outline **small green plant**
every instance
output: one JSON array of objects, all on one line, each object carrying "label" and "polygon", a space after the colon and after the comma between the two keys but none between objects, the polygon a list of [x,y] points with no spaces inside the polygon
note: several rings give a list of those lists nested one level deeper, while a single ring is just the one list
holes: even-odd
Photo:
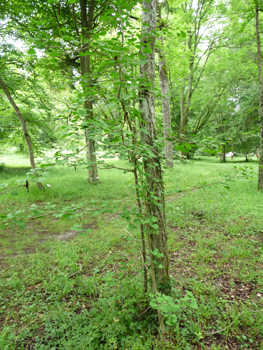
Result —
[{"label": "small green plant", "polygon": [[170,326],[175,326],[178,322],[178,317],[177,315],[180,309],[198,309],[198,305],[196,300],[194,296],[190,291],[186,291],[186,295],[181,298],[173,298],[172,296],[168,296],[160,293],[154,294],[150,294],[151,299],[150,304],[151,307],[156,310],[161,310],[162,313],[165,319],[166,324]]}]

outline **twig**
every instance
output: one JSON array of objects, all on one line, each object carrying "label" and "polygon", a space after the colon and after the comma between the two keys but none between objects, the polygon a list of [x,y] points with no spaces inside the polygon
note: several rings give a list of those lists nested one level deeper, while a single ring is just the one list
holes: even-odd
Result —
[{"label": "twig", "polygon": [[81,273],[82,269],[82,265],[80,263],[80,270],[70,274],[67,276],[69,278],[78,273]]},{"label": "twig", "polygon": [[12,187],[7,188],[7,189],[0,193],[0,195],[1,195],[6,192],[12,189],[25,186],[24,184],[22,185],[20,185]]},{"label": "twig", "polygon": [[150,305],[148,308],[141,313],[137,315],[137,317],[144,314],[145,313],[152,307]]},{"label": "twig", "polygon": [[117,253],[118,253],[126,257],[127,259],[132,261],[135,262],[134,260],[133,260],[127,255],[126,254],[119,251],[114,252]]},{"label": "twig", "polygon": [[116,169],[123,170],[129,172],[134,172],[134,170],[130,169],[128,169],[117,167],[110,165],[105,165],[108,167],[98,168],[99,169],[103,169],[101,170],[108,169]]}]

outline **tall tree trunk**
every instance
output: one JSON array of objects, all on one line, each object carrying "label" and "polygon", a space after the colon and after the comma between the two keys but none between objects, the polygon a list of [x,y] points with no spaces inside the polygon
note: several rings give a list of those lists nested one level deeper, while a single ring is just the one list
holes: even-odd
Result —
[{"label": "tall tree trunk", "polygon": [[[185,113],[181,114],[180,125],[180,141],[182,142],[186,142],[186,130],[187,120],[188,114]],[[181,162],[185,160],[187,156],[187,153],[185,151],[181,151],[180,154],[180,160]]]},{"label": "tall tree trunk", "polygon": [[[27,144],[28,149],[31,168],[34,169],[36,168],[35,162],[33,149],[31,139],[27,129],[26,123],[18,106],[17,106],[9,92],[9,91],[1,77],[0,78],[0,85],[2,88],[7,98],[14,109],[20,121],[22,128],[23,133]],[[41,182],[37,182],[37,185],[39,189],[44,189],[44,188]]]},{"label": "tall tree trunk", "polygon": [[[147,232],[149,253],[151,264],[151,271],[153,292],[156,293],[161,289],[164,293],[170,293],[169,264],[166,225],[163,181],[159,154],[156,145],[155,118],[155,97],[154,93],[155,71],[155,41],[156,19],[156,0],[142,0],[142,27],[141,50],[147,60],[145,64],[140,66],[140,80],[144,82],[140,87],[140,92],[139,107],[141,115],[140,127],[147,129],[147,133],[141,131],[140,135],[142,143],[144,144],[146,154],[143,159],[146,184],[146,199],[145,197],[147,215],[151,222],[147,227]],[[162,311],[158,310],[158,317],[162,334],[165,334],[165,329],[161,312]],[[144,53],[144,49],[151,50],[151,53]],[[155,266],[154,261],[157,263]]]},{"label": "tall tree trunk", "polygon": [[[161,89],[162,97],[162,105],[163,123],[163,127],[165,147],[165,158],[166,166],[169,168],[173,167],[173,145],[171,140],[170,142],[171,136],[171,121],[170,108],[169,91],[168,72],[164,52],[159,48],[159,77]],[[159,30],[162,26],[161,21],[161,5],[157,0],[158,10],[157,12],[159,24]],[[164,43],[163,37],[159,38],[162,48]]]},{"label": "tall tree trunk", "polygon": [[225,144],[223,144],[222,147],[222,160],[221,158],[222,162],[226,162],[226,157],[225,148]]},{"label": "tall tree trunk", "polygon": [[258,190],[262,190],[263,188],[263,90],[262,69],[261,48],[260,42],[259,25],[259,7],[257,4],[256,9],[256,34],[257,40],[258,62],[258,68],[259,90],[259,108],[260,130],[260,136],[259,157],[259,164],[258,183],[258,187],[257,185]]},{"label": "tall tree trunk", "polygon": [[[183,82],[183,86],[181,90],[180,105],[180,110],[181,114],[180,116],[179,133],[179,137],[182,142],[185,142],[186,140],[186,131],[187,119],[187,115],[185,109],[185,95],[184,97],[185,89],[185,82]],[[180,160],[182,161],[186,159],[186,152],[181,151],[180,154]]]},{"label": "tall tree trunk", "polygon": [[[88,52],[90,44],[91,32],[93,25],[94,18],[95,0],[89,0],[88,13],[87,15],[87,0],[80,0],[81,16],[81,22],[83,41],[83,48],[82,52]],[[95,141],[90,138],[91,128],[86,128],[85,132],[87,147],[87,156],[88,160],[91,164],[89,166],[89,181],[92,183],[98,181],[98,170],[96,161],[95,148]],[[92,82],[90,60],[90,55],[86,55],[81,57],[81,74],[84,81],[84,88],[88,91],[92,89]],[[85,107],[87,111],[87,115],[86,120],[88,121],[93,119],[93,104],[92,97],[90,94],[85,101]]]},{"label": "tall tree trunk", "polygon": [[[153,258],[163,267],[156,267],[155,270],[157,278],[157,283],[166,289],[165,286],[169,285],[169,265],[166,226],[165,213],[164,192],[161,167],[158,151],[156,147],[155,116],[155,97],[153,92],[155,77],[155,36],[154,32],[156,28],[156,0],[143,0],[142,5],[143,9],[142,18],[142,54],[145,48],[149,48],[153,51],[144,55],[148,62],[140,66],[140,79],[145,81],[140,89],[140,97],[139,106],[142,120],[141,127],[147,128],[147,133],[141,132],[140,136],[142,142],[148,150],[147,155],[143,158],[147,184],[147,209],[149,217],[157,218],[156,222],[159,228],[155,229],[150,226],[149,238],[150,250],[149,254],[157,249],[164,256],[157,258]],[[151,151],[152,156],[149,156],[149,151]]]},{"label": "tall tree trunk", "polygon": [[[188,34],[188,44],[187,42],[189,52],[191,52],[190,60],[189,63],[189,67],[188,86],[186,100],[185,97],[185,82],[184,80],[183,85],[181,93],[181,102],[180,100],[181,108],[180,129],[180,138],[181,142],[186,142],[186,129],[191,102],[193,91],[193,73],[195,54],[192,50],[192,39],[193,35],[189,29]],[[187,152],[181,151],[181,155],[180,160],[182,161],[186,159]]]}]

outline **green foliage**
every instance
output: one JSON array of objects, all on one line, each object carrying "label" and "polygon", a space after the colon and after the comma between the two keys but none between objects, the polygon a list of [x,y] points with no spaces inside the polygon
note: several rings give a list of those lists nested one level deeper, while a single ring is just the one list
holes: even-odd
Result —
[{"label": "green foliage", "polygon": [[[53,347],[67,349],[84,349],[120,349],[132,347],[136,349],[142,349],[148,342],[144,333],[148,328],[147,320],[138,323],[136,316],[140,310],[140,286],[135,278],[130,279],[129,281],[116,278],[114,273],[107,273],[102,279],[105,284],[102,288],[100,298],[91,300],[92,304],[88,309],[81,310],[79,314],[71,312],[60,311],[54,315],[45,320],[44,333],[41,339],[38,338],[35,347],[38,349],[49,349]],[[135,334],[143,334],[138,340]]]},{"label": "green foliage", "polygon": [[186,295],[182,298],[178,299],[173,297],[158,293],[156,294],[150,294],[150,305],[153,309],[157,310],[161,310],[162,314],[164,315],[166,324],[170,326],[176,326],[179,322],[178,318],[178,314],[181,309],[185,309],[188,310],[192,308],[197,309],[198,307],[197,302],[194,296],[190,291],[186,291]]},{"label": "green foliage", "polygon": [[[51,169],[47,180],[51,185],[43,194],[32,186],[28,195],[23,187],[16,189],[18,195],[13,197],[7,192],[0,197],[1,214],[15,213],[23,208],[19,218],[65,209],[71,214],[63,220],[54,221],[53,215],[29,221],[22,232],[17,225],[1,231],[2,243],[0,256],[5,258],[0,277],[0,313],[4,321],[1,331],[0,342],[3,349],[22,349],[32,345],[41,349],[48,349],[53,347],[70,349],[74,339],[76,348],[107,349],[136,349],[141,350],[154,348],[162,350],[168,347],[158,338],[156,308],[162,305],[164,318],[172,325],[166,325],[172,349],[184,349],[201,346],[204,337],[214,343],[219,335],[205,337],[210,333],[229,327],[218,334],[224,336],[233,332],[232,340],[239,346],[249,342],[252,348],[256,347],[263,331],[261,314],[254,311],[261,308],[262,280],[260,269],[261,253],[260,233],[262,224],[261,195],[255,191],[255,179],[248,180],[241,177],[230,183],[227,191],[220,182],[217,186],[207,186],[166,203],[171,271],[174,277],[172,292],[168,298],[159,294],[158,304],[155,297],[143,296],[140,245],[140,236],[137,228],[129,229],[129,217],[136,228],[140,225],[133,213],[132,201],[127,203],[127,210],[119,215],[106,213],[120,197],[122,201],[135,196],[131,173],[124,174],[116,169],[104,170],[100,176],[102,181],[96,186],[82,184],[87,176],[84,168],[79,167],[76,172],[71,168],[61,166]],[[164,175],[167,192],[175,192],[179,186],[183,190],[197,186],[196,178],[207,184],[217,181],[234,174],[233,165],[244,168],[234,160],[221,165],[214,157],[203,157],[201,161],[184,164],[176,164],[177,169],[166,169]],[[10,158],[4,157],[6,167],[0,178],[11,186],[24,177],[26,170],[10,169]],[[81,221],[79,217],[73,217],[71,208],[76,207],[76,214],[81,208],[96,209],[106,202],[106,210],[93,217],[91,212],[83,213]],[[76,230],[74,238],[68,242],[55,239],[60,233],[68,232],[72,229]],[[93,221],[92,230],[76,233],[79,228]],[[123,168],[130,163],[114,159],[112,164]],[[255,161],[250,163],[255,175],[257,166]],[[14,155],[13,160],[18,165],[22,160]],[[157,259],[160,251],[153,251],[153,256]],[[242,336],[246,328],[246,341]],[[192,293],[187,295],[185,289]],[[151,300],[156,303],[151,306]]]}]

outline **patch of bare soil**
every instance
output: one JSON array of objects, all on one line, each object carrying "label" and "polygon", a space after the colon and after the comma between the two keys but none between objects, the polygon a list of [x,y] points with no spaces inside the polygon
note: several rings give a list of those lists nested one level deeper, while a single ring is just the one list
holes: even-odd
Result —
[{"label": "patch of bare soil", "polygon": [[[94,229],[98,228],[96,221],[83,225],[83,230],[79,231],[69,231],[63,234],[60,234],[56,232],[51,232],[47,229],[41,229],[42,227],[36,225],[37,229],[37,233],[39,234],[38,240],[35,241],[33,245],[32,244],[21,249],[17,252],[14,251],[10,253],[6,254],[4,252],[0,254],[0,267],[3,267],[6,263],[4,262],[11,258],[33,254],[35,253],[38,246],[42,243],[49,240],[50,241],[54,240],[67,241],[71,239],[80,233],[84,233],[88,229]],[[12,230],[8,229],[6,235],[0,235],[4,238],[10,237],[13,233]],[[34,226],[31,225],[30,228],[32,229]],[[10,240],[8,241],[11,243],[13,242]],[[15,240],[12,241],[15,242]]]},{"label": "patch of bare soil", "polygon": [[71,239],[75,236],[80,233],[85,233],[85,230],[90,229],[94,229],[99,228],[96,226],[96,222],[92,222],[92,223],[87,224],[83,226],[84,230],[78,231],[69,231],[63,234],[56,237],[57,240],[63,241],[67,241]]},{"label": "patch of bare soil", "polygon": [[205,338],[202,342],[203,345],[198,346],[196,349],[200,350],[209,349],[213,349],[215,345],[220,347],[220,349],[239,350],[243,349],[256,350],[262,349],[261,345],[261,340],[259,339],[251,343],[249,341],[245,342],[248,343],[245,348],[244,346],[244,342],[242,341],[237,340],[234,334],[229,334],[228,337],[217,334],[216,335],[210,336]]},{"label": "patch of bare soil", "polygon": [[230,299],[237,302],[243,302],[255,296],[257,298],[263,298],[263,296],[259,293],[253,292],[257,289],[257,285],[242,281],[238,280],[234,280],[228,277],[220,276],[220,278],[215,279],[214,285],[219,289],[221,293],[225,295]]}]

